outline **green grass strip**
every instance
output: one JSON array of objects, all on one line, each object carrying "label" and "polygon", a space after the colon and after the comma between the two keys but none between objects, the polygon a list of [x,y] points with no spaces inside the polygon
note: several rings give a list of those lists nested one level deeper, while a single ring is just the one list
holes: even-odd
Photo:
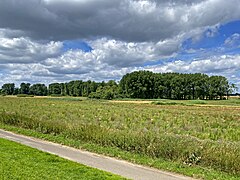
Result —
[{"label": "green grass strip", "polygon": [[40,151],[17,143],[7,140],[0,138],[0,179],[4,180],[15,179],[41,180],[44,179],[53,180],[62,179],[66,180],[69,179],[94,180],[98,179],[101,180],[117,180],[124,179],[119,176],[115,175],[96,169],[92,168],[70,161],[51,154]]}]

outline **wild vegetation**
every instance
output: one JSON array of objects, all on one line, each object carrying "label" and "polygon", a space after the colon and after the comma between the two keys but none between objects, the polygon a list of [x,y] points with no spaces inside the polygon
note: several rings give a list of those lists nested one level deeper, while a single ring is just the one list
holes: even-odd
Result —
[{"label": "wild vegetation", "polygon": [[98,180],[106,179],[109,180],[116,180],[125,179],[118,176],[92,168],[76,163],[70,161],[48,153],[45,153],[29,147],[21,145],[20,144],[3,139],[0,138],[0,179],[4,180],[11,179],[19,179],[38,180],[47,179],[51,180],[60,179],[67,179]]},{"label": "wild vegetation", "polygon": [[[65,100],[64,98],[38,99],[34,98],[14,98],[2,97],[0,100],[0,121],[1,123],[34,130],[46,134],[59,135],[79,141],[97,144],[103,147],[115,147],[126,151],[140,154],[154,158],[162,158],[190,166],[199,166],[207,168],[211,168],[240,176],[240,128],[239,100],[234,100],[231,106],[210,106],[211,102],[215,103],[218,101],[206,101],[207,104],[189,101],[183,101],[190,103],[184,104],[161,104],[161,106],[150,104],[115,103],[107,101],[102,101],[80,100],[73,98]],[[226,101],[219,101],[225,103]]]},{"label": "wild vegetation", "polygon": [[106,83],[104,81],[100,83],[99,82],[78,80],[65,83],[55,83],[49,84],[48,88],[43,84],[35,84],[31,85],[28,83],[21,83],[20,88],[15,88],[15,84],[11,83],[4,84],[2,87],[1,93],[7,95],[27,94],[28,95],[44,96],[48,95],[55,96],[80,96],[98,99],[130,98],[134,98],[151,99],[155,98],[176,99],[211,99],[226,99],[230,93],[232,93],[235,89],[234,84],[230,84],[226,78],[222,76],[209,76],[205,74],[198,74],[200,73],[192,74],[166,73],[155,73],[148,71],[136,71],[123,76],[119,84],[112,80]]}]

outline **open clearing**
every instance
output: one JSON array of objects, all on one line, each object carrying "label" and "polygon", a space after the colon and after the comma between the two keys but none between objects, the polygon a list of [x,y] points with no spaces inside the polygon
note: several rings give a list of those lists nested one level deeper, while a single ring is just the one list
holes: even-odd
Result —
[{"label": "open clearing", "polygon": [[[14,126],[19,128],[32,130],[31,134],[39,133],[50,136],[45,137],[49,139],[54,139],[59,142],[85,148],[94,151],[125,159],[147,165],[180,173],[197,178],[208,179],[239,179],[240,171],[240,124],[239,99],[228,100],[224,101],[176,101],[160,100],[154,101],[154,104],[132,103],[114,103],[110,101],[82,100],[74,98],[16,98],[2,97],[0,100],[0,120],[1,126],[8,125]],[[135,158],[140,155],[142,158]],[[164,164],[161,162],[170,162]],[[92,145],[84,145],[84,143]]]}]

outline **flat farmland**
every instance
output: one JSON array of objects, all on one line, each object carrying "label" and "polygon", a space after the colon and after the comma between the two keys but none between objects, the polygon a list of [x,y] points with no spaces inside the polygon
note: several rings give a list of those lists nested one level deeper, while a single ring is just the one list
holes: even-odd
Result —
[{"label": "flat farmland", "polygon": [[220,101],[156,101],[152,104],[144,103],[134,103],[88,100],[83,100],[76,98],[22,98],[0,97],[0,123],[22,128],[29,129],[45,134],[50,134],[56,136],[60,135],[65,138],[70,138],[78,141],[96,144],[102,147],[112,147],[153,158],[160,158],[179,163],[185,166],[209,168],[228,173],[239,177],[240,173],[240,112],[239,99]]}]

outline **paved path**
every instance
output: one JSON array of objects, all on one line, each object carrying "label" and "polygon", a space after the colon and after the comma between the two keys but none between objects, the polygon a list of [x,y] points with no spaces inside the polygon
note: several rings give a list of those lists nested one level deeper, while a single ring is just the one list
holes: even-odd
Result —
[{"label": "paved path", "polygon": [[11,132],[5,131],[0,129],[0,138],[3,138],[20,143],[37,149],[54,154],[59,156],[79,163],[106,171],[128,178],[138,180],[191,180],[192,178],[187,177],[162,171],[133,164],[125,161],[119,160],[101,155],[96,154],[81,150],[76,149],[58,144],[41,140],[34,138],[16,134]]}]

